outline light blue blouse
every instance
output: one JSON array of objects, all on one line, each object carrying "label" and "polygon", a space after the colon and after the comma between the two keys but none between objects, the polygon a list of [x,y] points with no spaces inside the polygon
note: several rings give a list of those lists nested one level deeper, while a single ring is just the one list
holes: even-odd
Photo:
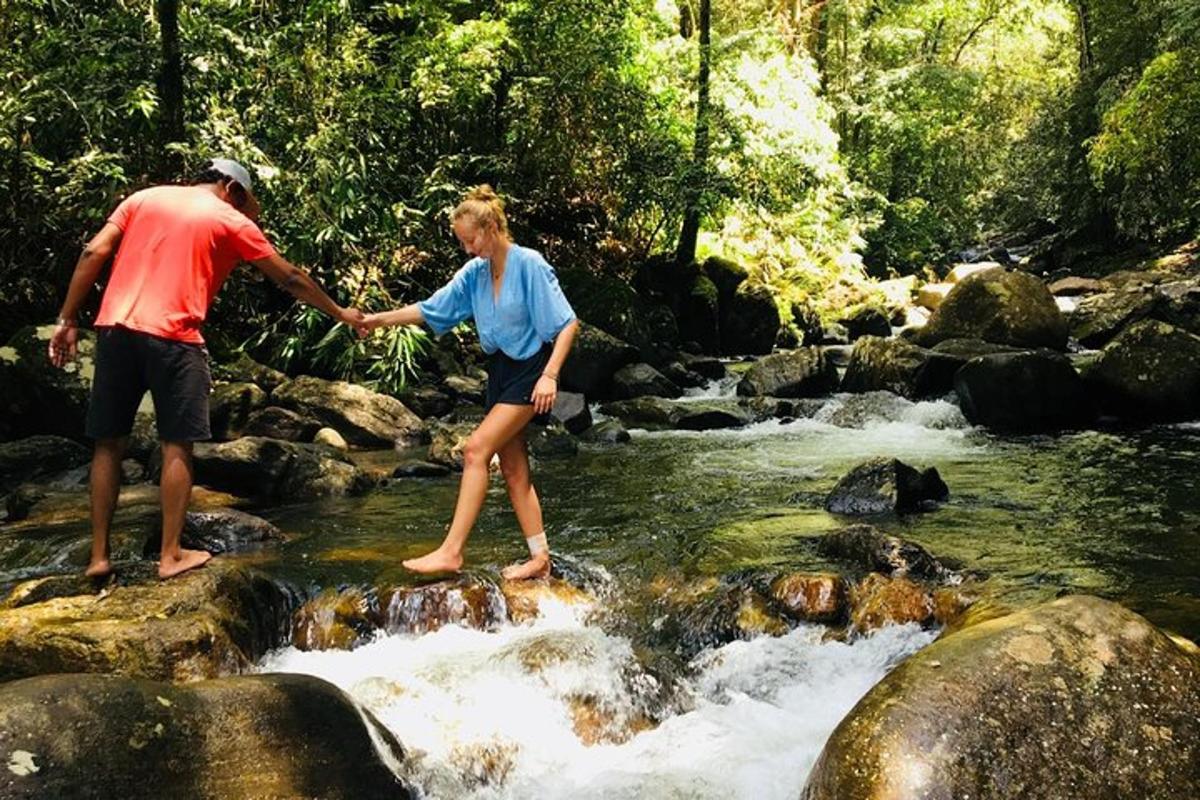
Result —
[{"label": "light blue blouse", "polygon": [[466,320],[474,317],[483,351],[490,354],[498,350],[517,360],[529,358],[539,351],[544,344],[553,341],[565,326],[575,318],[575,313],[563,293],[553,269],[538,251],[512,244],[508,253],[498,300],[494,300],[490,261],[474,257],[456,273],[452,280],[427,299],[417,304],[424,320],[438,336]]}]

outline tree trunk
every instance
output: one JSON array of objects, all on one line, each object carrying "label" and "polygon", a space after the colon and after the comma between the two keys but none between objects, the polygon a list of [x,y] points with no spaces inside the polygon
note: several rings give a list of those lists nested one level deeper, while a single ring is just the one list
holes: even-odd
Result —
[{"label": "tree trunk", "polygon": [[1091,68],[1093,61],[1090,45],[1090,29],[1087,5],[1083,0],[1077,0],[1073,5],[1076,13],[1077,23],[1077,36],[1079,55],[1079,67],[1081,76]]},{"label": "tree trunk", "polygon": [[184,141],[184,99],[182,57],[179,36],[179,0],[156,0],[155,6],[161,33],[162,59],[158,83],[161,102],[160,141],[160,152],[164,173],[176,173],[180,166],[180,159],[166,148],[167,143]]},{"label": "tree trunk", "polygon": [[684,265],[694,261],[702,210],[703,191],[707,181],[710,128],[711,17],[711,0],[700,0],[698,27],[700,43],[700,59],[698,79],[698,94],[693,161],[685,188],[685,204],[684,217],[676,257],[677,263]]}]

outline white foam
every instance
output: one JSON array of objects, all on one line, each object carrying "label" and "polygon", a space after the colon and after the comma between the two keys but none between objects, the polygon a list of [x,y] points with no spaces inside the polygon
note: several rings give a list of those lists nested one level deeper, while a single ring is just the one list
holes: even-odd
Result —
[{"label": "white foam", "polygon": [[574,619],[558,618],[486,632],[450,627],[419,637],[385,636],[354,651],[301,652],[288,648],[265,659],[262,670],[312,673],[345,689],[395,733],[409,754],[404,772],[431,798],[645,798],[753,798],[796,798],[826,738],[846,712],[897,661],[930,641],[933,634],[910,627],[886,629],[853,645],[820,641],[821,628],[800,628],[783,637],[736,642],[700,655],[694,662],[695,678],[684,688],[694,699],[694,710],[677,714],[621,744],[583,745],[573,729],[569,698],[585,694],[614,715],[617,725],[645,710],[658,689],[655,680],[640,669],[628,641]]}]

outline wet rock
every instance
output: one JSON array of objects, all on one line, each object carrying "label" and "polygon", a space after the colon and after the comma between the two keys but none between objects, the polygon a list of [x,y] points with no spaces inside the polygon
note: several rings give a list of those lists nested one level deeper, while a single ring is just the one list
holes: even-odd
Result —
[{"label": "wet rock", "polygon": [[978,601],[978,597],[960,586],[951,586],[935,589],[932,594],[933,616],[936,623],[943,626],[958,625],[964,618],[967,613]]},{"label": "wet rock", "polygon": [[837,389],[838,379],[836,368],[823,351],[816,347],[807,347],[795,351],[778,353],[767,356],[754,363],[737,385],[737,394],[741,396],[812,397],[827,394]]},{"label": "wet rock", "polygon": [[398,478],[436,478],[448,476],[453,471],[447,465],[421,461],[407,461],[395,467],[391,477]]},{"label": "wet rock", "polygon": [[720,399],[708,401],[693,401],[678,403],[658,398],[643,397],[631,400],[608,403],[600,408],[604,414],[619,417],[630,426],[650,428],[670,428],[692,430],[705,430],[744,426],[753,420],[753,414],[735,401]]},{"label": "wet rock", "polygon": [[35,481],[90,463],[91,451],[77,442],[56,435],[37,435],[17,440],[0,443],[0,491],[10,489],[22,483]]},{"label": "wet rock", "polygon": [[[257,516],[231,508],[216,508],[206,510],[188,511],[185,515],[181,544],[186,549],[204,550],[215,555],[259,549],[265,545],[282,541],[285,537],[276,526]],[[157,558],[161,550],[161,519],[157,521],[157,529],[147,541],[143,549],[143,555],[148,558]]]},{"label": "wet rock", "polygon": [[952,338],[941,341],[933,347],[931,351],[942,357],[953,361],[956,367],[960,367],[974,358],[996,354],[1007,353],[1025,352],[1025,349],[989,342],[979,339]]},{"label": "wet rock", "polygon": [[293,646],[304,651],[336,649],[349,650],[369,641],[382,622],[374,597],[357,588],[340,591],[330,589],[323,592],[305,603],[296,611],[292,621],[291,638]]},{"label": "wet rock", "polygon": [[121,463],[121,483],[124,485],[130,485],[142,482],[146,479],[147,475],[146,469],[137,461],[133,459],[124,459]]},{"label": "wet rock", "polygon": [[405,759],[398,741],[368,712],[362,710],[337,687],[312,676],[275,674],[219,679],[184,685],[101,675],[44,676],[0,685],[0,756],[9,766],[0,780],[0,794],[7,798],[117,797],[132,800],[178,798],[322,797],[331,800],[356,800],[369,797],[408,798],[413,796],[390,769]]},{"label": "wet rock", "polygon": [[678,358],[680,363],[686,370],[700,375],[709,380],[718,380],[724,378],[727,373],[726,367],[719,359],[710,356],[696,355],[688,353],[679,353]]},{"label": "wet rock", "polygon": [[541,459],[564,458],[571,457],[577,454],[579,449],[578,440],[564,429],[556,425],[548,425],[534,428],[526,434],[529,454],[536,458]]},{"label": "wet rock", "polygon": [[351,383],[324,380],[308,376],[302,376],[280,386],[273,391],[271,397],[273,403],[314,418],[324,426],[333,428],[343,435],[350,444],[363,447],[382,446],[411,446],[421,441],[425,434],[425,427],[421,420],[398,400]]},{"label": "wet rock", "polygon": [[970,797],[974,800],[1008,800],[1012,798],[1189,798],[1200,796],[1200,657],[1185,650],[1144,619],[1112,602],[1076,595],[971,626],[944,637],[908,658],[876,685],[835,729],[811,773],[802,797],[806,800],[851,800],[888,797]]},{"label": "wet rock", "polygon": [[393,587],[379,591],[385,631],[392,633],[421,634],[437,630],[446,625],[456,625],[479,630],[492,630],[507,621],[507,609],[503,594],[495,585],[460,578],[416,587]]},{"label": "wet rock", "polygon": [[432,423],[429,428],[431,437],[428,457],[431,462],[445,466],[453,470],[461,471],[463,467],[463,450],[467,441],[477,426],[475,423]]},{"label": "wet rock", "polygon": [[287,377],[284,373],[257,362],[244,353],[240,353],[232,363],[216,365],[212,368],[214,379],[231,383],[254,383],[268,393],[272,392],[275,388],[287,381]]},{"label": "wet rock", "polygon": [[277,406],[268,406],[252,413],[246,421],[242,435],[249,436],[263,437],[296,442],[310,442],[322,425],[316,419],[303,416],[293,411]]},{"label": "wet rock", "polygon": [[842,478],[827,497],[825,507],[832,513],[861,515],[910,512],[928,509],[931,505],[949,498],[948,488],[941,479],[936,469],[931,467],[920,471],[896,459],[876,458],[863,463],[853,469]]},{"label": "wet rock", "polygon": [[1107,346],[1085,375],[1087,386],[1095,393],[1103,410],[1124,420],[1139,422],[1177,421],[1200,418],[1200,337],[1161,322],[1144,320],[1131,326]]},{"label": "wet rock", "polygon": [[913,399],[947,392],[952,388],[954,372],[960,364],[956,360],[900,339],[884,339],[873,336],[864,336],[856,341],[840,387],[845,392],[864,392],[884,390]]},{"label": "wet rock", "polygon": [[176,681],[215,677],[248,669],[260,656],[283,641],[283,626],[290,613],[290,598],[274,583],[260,573],[217,559],[201,569],[167,581],[158,581],[152,561],[135,568],[118,564],[118,578],[103,595],[98,595],[89,580],[77,575],[39,579],[18,585],[4,602],[0,615],[0,681],[55,672],[98,672]]},{"label": "wet rock", "polygon": [[863,633],[878,629],[887,625],[914,623],[922,625],[932,623],[934,619],[934,601],[929,591],[905,577],[889,577],[873,572],[861,581],[850,590],[851,622],[856,631]]},{"label": "wet rock", "polygon": [[849,340],[853,342],[864,336],[882,337],[886,338],[891,336],[891,326],[888,315],[877,308],[864,306],[855,310],[852,314],[839,321],[846,328]]},{"label": "wet rock", "polygon": [[217,441],[226,441],[238,438],[242,435],[252,413],[266,406],[267,396],[265,391],[253,383],[232,383],[215,386],[210,394],[210,424],[212,431],[212,438]]},{"label": "wet rock", "polygon": [[400,397],[401,401],[416,414],[423,419],[443,416],[453,410],[456,400],[449,394],[430,386],[422,386],[406,390]]},{"label": "wet rock", "polygon": [[550,415],[563,425],[567,431],[575,435],[581,434],[592,425],[592,416],[585,396],[578,393],[559,391]]},{"label": "wet rock", "polygon": [[720,328],[721,352],[728,355],[745,354],[766,354],[771,352],[781,323],[779,312],[771,292],[764,286],[752,285],[747,282],[740,285],[727,301],[722,301],[720,309]]},{"label": "wet rock", "polygon": [[48,434],[77,439],[83,439],[86,413],[94,371],[95,335],[87,330],[79,330],[78,346],[79,358],[62,369],[55,368],[49,363],[47,349],[55,326],[27,326],[16,332],[6,346],[0,347],[0,440],[13,439],[40,434]]},{"label": "wet rock", "polygon": [[923,328],[915,330],[915,343],[928,347],[950,338],[969,338],[1021,347],[1045,347],[1062,350],[1067,342],[1067,324],[1052,296],[1040,280],[1026,273],[988,270],[967,277],[954,287]]},{"label": "wet rock", "polygon": [[314,436],[313,443],[319,445],[323,445],[339,451],[345,451],[349,449],[349,446],[345,439],[335,430],[331,428],[321,428]]},{"label": "wet rock", "polygon": [[600,408],[601,413],[610,416],[619,417],[624,423],[634,427],[661,428],[671,427],[675,410],[679,405],[662,398],[650,397],[642,397],[633,399],[605,403]]},{"label": "wet rock", "polygon": [[604,420],[585,431],[581,438],[588,442],[609,445],[628,443],[631,439],[630,434],[618,420]]},{"label": "wet rock", "polygon": [[637,712],[630,714],[628,710],[612,707],[593,695],[576,695],[569,699],[568,704],[572,721],[572,729],[582,744],[589,747],[598,744],[610,744],[619,745],[627,742],[639,733],[653,729],[656,723],[643,713]]},{"label": "wet rock", "polygon": [[673,398],[678,397],[682,394],[681,389],[648,364],[639,363],[623,366],[613,376],[613,396],[618,399],[627,399],[645,396],[653,396]]},{"label": "wet rock", "polygon": [[543,607],[549,604],[571,607],[584,611],[594,608],[595,598],[587,592],[557,578],[552,577],[544,579],[517,581],[503,581],[499,586],[507,605],[508,617],[513,623],[519,624],[541,616]]},{"label": "wet rock", "polygon": [[1142,319],[1153,316],[1162,304],[1162,298],[1153,287],[1139,288],[1094,295],[1083,298],[1071,315],[1071,336],[1087,348],[1101,348],[1128,326]]},{"label": "wet rock", "polygon": [[681,388],[695,388],[704,386],[709,380],[702,375],[685,368],[680,361],[670,361],[661,367],[660,370],[664,377],[672,383]]},{"label": "wet rock", "polygon": [[870,571],[890,575],[910,575],[927,579],[943,579],[950,573],[949,569],[919,544],[886,534],[868,525],[855,525],[825,534],[818,542],[818,551],[827,557],[849,563]]},{"label": "wet rock", "polygon": [[836,623],[845,618],[847,610],[847,589],[845,581],[840,575],[829,573],[793,573],[775,578],[770,587],[771,596],[794,618],[801,621],[815,623]]},{"label": "wet rock", "polygon": [[369,487],[369,479],[343,455],[317,445],[288,442],[260,437],[244,437],[230,442],[218,444],[196,444],[193,455],[197,483],[241,495],[275,498],[301,499],[358,493]]},{"label": "wet rock", "polygon": [[574,346],[560,373],[560,389],[582,393],[587,397],[601,399],[611,397],[612,377],[621,367],[638,361],[639,354],[636,348],[587,323],[581,323]]},{"label": "wet rock", "polygon": [[990,355],[971,360],[955,374],[954,387],[964,414],[971,422],[997,431],[1015,433],[1035,433],[1087,427],[1095,419],[1095,406],[1091,394],[1067,357],[1054,351],[1041,350]]},{"label": "wet rock", "polygon": [[691,656],[705,649],[719,646],[735,640],[753,638],[763,635],[780,636],[790,629],[772,602],[753,586],[734,578],[728,581],[709,578],[678,586],[661,579],[649,588],[657,597],[656,604],[665,611],[665,623],[659,634],[672,641],[682,654]]}]

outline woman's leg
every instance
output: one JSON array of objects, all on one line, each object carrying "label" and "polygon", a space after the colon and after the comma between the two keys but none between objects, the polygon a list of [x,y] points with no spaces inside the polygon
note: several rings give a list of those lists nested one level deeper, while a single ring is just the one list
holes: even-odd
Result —
[{"label": "woman's leg", "polygon": [[532,405],[519,405],[499,403],[494,406],[467,441],[463,451],[464,466],[454,516],[445,539],[438,549],[422,557],[404,561],[402,565],[411,570],[424,573],[454,571],[461,569],[463,549],[485,500],[489,482],[488,467],[493,456],[510,440],[522,431],[535,414]]},{"label": "woman's leg", "polygon": [[538,496],[531,482],[531,474],[524,434],[518,434],[500,449],[499,454],[501,468],[513,508],[530,550],[531,559],[521,564],[511,566],[503,570],[502,575],[505,579],[516,580],[546,576],[550,570],[550,555],[545,540],[543,519]]}]

